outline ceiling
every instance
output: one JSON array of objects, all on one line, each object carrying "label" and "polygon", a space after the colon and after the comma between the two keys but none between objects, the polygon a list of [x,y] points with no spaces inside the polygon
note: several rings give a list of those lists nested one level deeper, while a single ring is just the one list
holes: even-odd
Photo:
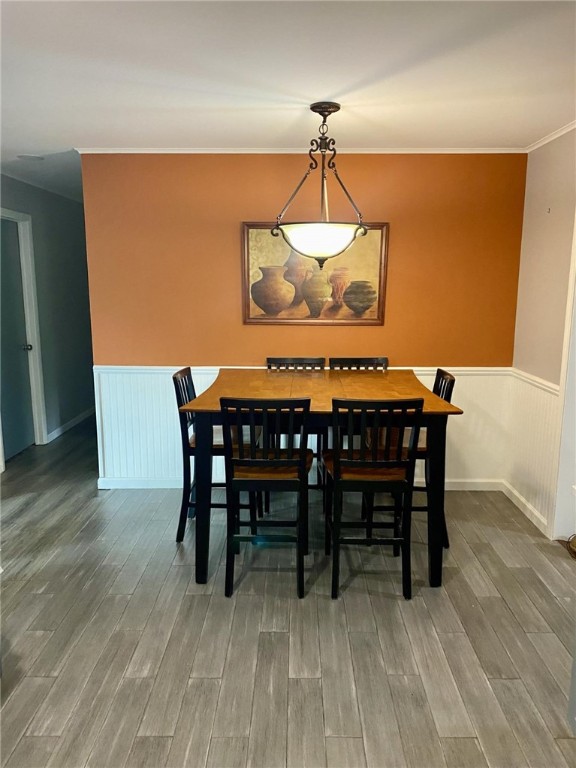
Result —
[{"label": "ceiling", "polygon": [[328,2],[220,2],[50,2],[9,2],[2,0],[2,173],[75,199],[82,199],[79,151],[306,151],[321,119],[308,110],[309,103],[320,100],[340,101],[343,109],[328,122],[339,151],[523,151],[572,125],[576,117],[576,4],[572,2]]}]

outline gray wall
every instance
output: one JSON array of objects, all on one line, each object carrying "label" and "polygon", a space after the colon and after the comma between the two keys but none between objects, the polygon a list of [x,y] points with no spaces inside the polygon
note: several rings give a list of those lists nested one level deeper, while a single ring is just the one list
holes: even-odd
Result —
[{"label": "gray wall", "polygon": [[531,152],[528,158],[527,177],[515,337],[514,367],[552,383],[559,384],[561,370],[576,200],[576,131],[571,131],[557,139]]},{"label": "gray wall", "polygon": [[32,217],[33,238],[46,408],[48,435],[94,407],[91,337],[83,205],[2,175],[1,180],[1,204],[3,208],[28,214]]}]

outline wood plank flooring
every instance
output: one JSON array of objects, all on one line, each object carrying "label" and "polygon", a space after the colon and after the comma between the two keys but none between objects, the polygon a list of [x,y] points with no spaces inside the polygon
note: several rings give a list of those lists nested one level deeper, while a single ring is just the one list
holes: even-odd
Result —
[{"label": "wood plank flooring", "polygon": [[330,561],[323,556],[319,495],[311,495],[311,553],[307,558],[305,600],[297,600],[293,549],[245,547],[239,557],[234,598],[223,597],[224,512],[213,513],[209,584],[197,585],[194,580],[194,524],[189,525],[183,544],[175,544],[179,490],[96,490],[96,449],[92,426],[87,422],[47,446],[33,447],[11,460],[2,476],[2,655],[1,764],[7,768],[140,768],[388,768],[567,768],[574,765],[576,746],[567,718],[569,679],[575,640],[576,563],[560,545],[549,542],[501,493],[451,492],[446,495],[451,549],[445,554],[444,587],[429,589],[426,579],[425,521],[416,514],[413,535],[413,600],[402,600],[399,560],[388,550],[348,548],[342,562],[342,594],[338,601],[330,600]]}]

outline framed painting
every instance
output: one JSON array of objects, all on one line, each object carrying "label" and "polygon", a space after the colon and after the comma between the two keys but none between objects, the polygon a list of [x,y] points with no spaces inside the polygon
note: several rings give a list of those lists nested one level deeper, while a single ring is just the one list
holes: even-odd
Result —
[{"label": "framed painting", "polygon": [[322,270],[314,259],[302,256],[291,249],[281,237],[273,237],[270,232],[275,223],[262,222],[251,223],[243,222],[243,312],[245,324],[280,324],[284,323],[324,325],[383,325],[384,319],[388,233],[388,223],[365,223],[368,231],[364,237],[358,237],[347,251],[326,261]]}]

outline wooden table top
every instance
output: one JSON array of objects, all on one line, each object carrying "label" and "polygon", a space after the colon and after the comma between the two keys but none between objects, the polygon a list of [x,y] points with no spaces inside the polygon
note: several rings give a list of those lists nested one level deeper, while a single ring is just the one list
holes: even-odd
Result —
[{"label": "wooden table top", "polygon": [[220,412],[220,397],[281,398],[311,397],[311,413],[331,413],[333,398],[364,399],[389,399],[424,398],[424,413],[431,415],[456,415],[464,413],[461,409],[443,400],[420,382],[412,370],[362,371],[278,371],[263,369],[229,369],[223,368],[212,385],[194,400],[181,407],[182,411],[203,412]]}]

